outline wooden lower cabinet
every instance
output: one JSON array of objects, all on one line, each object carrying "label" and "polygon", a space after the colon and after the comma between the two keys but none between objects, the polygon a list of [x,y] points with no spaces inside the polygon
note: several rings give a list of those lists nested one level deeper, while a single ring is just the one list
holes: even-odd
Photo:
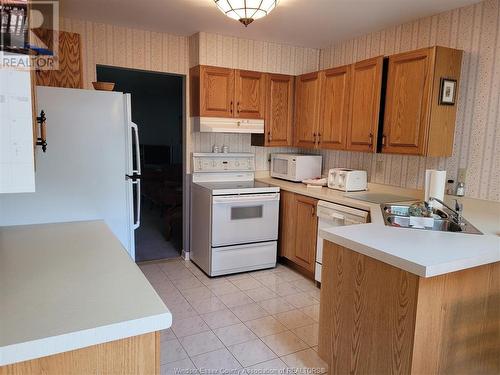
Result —
[{"label": "wooden lower cabinet", "polygon": [[286,191],[281,191],[280,214],[280,240],[279,255],[287,259],[311,275],[314,275],[316,250],[317,232],[317,221],[316,211],[317,199]]},{"label": "wooden lower cabinet", "polygon": [[325,240],[323,255],[319,334],[319,356],[329,364],[329,374],[500,374],[500,330],[499,326],[500,306],[500,262],[428,278],[424,278]]},{"label": "wooden lower cabinet", "polygon": [[142,374],[146,375],[159,374],[160,354],[160,332],[151,333],[92,346],[80,349],[0,367],[0,375],[20,375],[41,374],[50,375],[73,374]]}]

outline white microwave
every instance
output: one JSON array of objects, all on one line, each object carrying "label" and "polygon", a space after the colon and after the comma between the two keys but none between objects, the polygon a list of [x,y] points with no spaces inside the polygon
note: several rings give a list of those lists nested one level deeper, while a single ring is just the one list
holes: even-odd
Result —
[{"label": "white microwave", "polygon": [[272,177],[283,179],[296,182],[300,182],[307,179],[316,178],[320,178],[322,170],[322,155],[285,154],[271,154],[271,168],[270,173]]}]

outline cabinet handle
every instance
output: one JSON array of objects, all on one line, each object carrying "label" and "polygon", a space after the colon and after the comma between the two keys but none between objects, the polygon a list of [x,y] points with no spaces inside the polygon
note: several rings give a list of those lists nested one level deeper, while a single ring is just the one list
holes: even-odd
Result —
[{"label": "cabinet handle", "polygon": [[269,130],[267,133],[268,137],[268,141],[270,142],[272,138],[271,136],[271,132]]},{"label": "cabinet handle", "polygon": [[233,111],[233,101],[231,101],[230,104],[230,112],[232,115]]},{"label": "cabinet handle", "polygon": [[373,133],[370,133],[369,136],[369,146],[373,146]]},{"label": "cabinet handle", "polygon": [[43,152],[45,153],[47,149],[46,132],[46,119],[45,112],[42,110],[40,114],[41,115],[36,118],[36,122],[40,125],[40,137],[37,138],[36,144],[37,146],[41,146]]},{"label": "cabinet handle", "polygon": [[313,205],[312,210],[312,215],[314,218],[315,214],[315,208]]},{"label": "cabinet handle", "polygon": [[318,140],[317,138],[317,141],[318,147],[321,141],[321,133],[318,133],[317,136]]},{"label": "cabinet handle", "polygon": [[386,144],[386,135],[382,135],[382,146],[384,146],[385,148]]},{"label": "cabinet handle", "polygon": [[240,103],[238,100],[237,105],[237,112],[239,115],[240,111]]},{"label": "cabinet handle", "polygon": [[317,135],[318,134],[314,133],[313,134],[314,143],[316,144],[317,140],[317,137],[316,139]]}]

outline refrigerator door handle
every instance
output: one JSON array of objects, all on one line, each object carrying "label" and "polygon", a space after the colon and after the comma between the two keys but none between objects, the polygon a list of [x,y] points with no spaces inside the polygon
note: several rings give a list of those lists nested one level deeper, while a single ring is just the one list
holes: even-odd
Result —
[{"label": "refrigerator door handle", "polygon": [[135,199],[136,209],[137,216],[133,225],[134,230],[140,227],[140,222],[141,198],[141,179],[140,181],[141,173],[141,162],[140,157],[138,128],[135,123],[131,122],[131,128],[133,132],[135,140],[135,150],[136,168],[132,167],[132,184],[137,187]]}]

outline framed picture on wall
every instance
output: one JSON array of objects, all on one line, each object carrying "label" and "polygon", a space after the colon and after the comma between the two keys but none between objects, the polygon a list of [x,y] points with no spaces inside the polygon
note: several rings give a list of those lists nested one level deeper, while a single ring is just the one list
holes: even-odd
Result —
[{"label": "framed picture on wall", "polygon": [[457,87],[457,80],[444,78],[441,78],[439,104],[444,105],[455,105],[456,91]]}]

